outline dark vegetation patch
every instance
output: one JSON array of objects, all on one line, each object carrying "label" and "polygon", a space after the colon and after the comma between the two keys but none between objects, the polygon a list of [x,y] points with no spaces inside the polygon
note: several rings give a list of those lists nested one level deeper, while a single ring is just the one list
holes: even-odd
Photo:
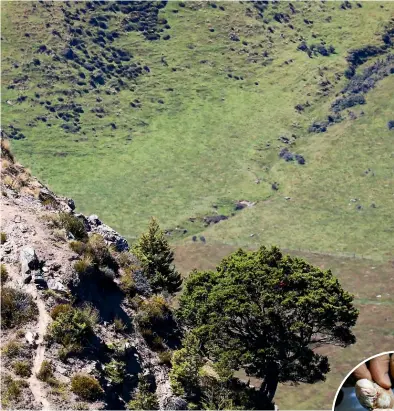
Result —
[{"label": "dark vegetation patch", "polygon": [[[356,49],[351,50],[348,55],[347,60],[349,65],[344,74],[348,81],[344,88],[341,91],[341,96],[334,101],[331,106],[331,110],[334,114],[328,116],[326,120],[320,121],[316,121],[309,127],[308,131],[318,133],[325,132],[328,126],[344,120],[340,113],[344,110],[359,105],[366,104],[365,94],[375,87],[379,81],[388,76],[394,74],[394,54],[389,52],[393,45],[392,41],[394,37],[394,27],[388,26],[382,36],[383,43],[381,46],[369,45]],[[357,67],[365,63],[371,58],[383,55],[384,56],[369,66],[363,69],[361,73],[356,73]],[[352,119],[356,118],[354,113],[349,111],[349,118]],[[301,112],[303,109],[303,105],[296,106],[297,111]]]},{"label": "dark vegetation patch", "polygon": [[293,153],[287,148],[283,148],[279,153],[279,157],[285,160],[286,162],[297,161],[298,164],[303,165],[305,164],[305,159],[302,155],[294,153]]},{"label": "dark vegetation patch", "polygon": [[310,58],[320,55],[323,56],[328,56],[334,53],[335,53],[335,49],[332,45],[328,45],[323,41],[319,44],[312,44],[308,46],[306,42],[302,41],[298,46],[297,49],[306,53],[307,53]]}]

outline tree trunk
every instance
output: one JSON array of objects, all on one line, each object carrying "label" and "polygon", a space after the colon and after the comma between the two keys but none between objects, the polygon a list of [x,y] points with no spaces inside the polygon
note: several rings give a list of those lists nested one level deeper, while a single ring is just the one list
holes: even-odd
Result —
[{"label": "tree trunk", "polygon": [[278,375],[277,371],[274,369],[268,371],[260,388],[260,393],[266,398],[268,402],[272,402],[274,398],[278,385]]}]

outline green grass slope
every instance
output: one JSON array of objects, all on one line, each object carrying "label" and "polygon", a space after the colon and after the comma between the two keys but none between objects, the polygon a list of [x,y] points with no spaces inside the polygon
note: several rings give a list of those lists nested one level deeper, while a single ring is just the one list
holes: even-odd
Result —
[{"label": "green grass slope", "polygon": [[[382,37],[392,26],[394,4],[389,2],[340,3],[336,2],[283,2],[266,5],[247,2],[198,2],[150,4],[143,11],[138,3],[123,4],[119,9],[100,1],[92,9],[86,2],[2,2],[2,105],[4,130],[14,137],[13,148],[19,160],[55,191],[74,198],[82,213],[97,213],[132,241],[144,230],[151,214],[172,232],[173,241],[192,241],[191,236],[203,234],[207,241],[248,246],[261,242],[275,243],[286,248],[356,253],[381,258],[391,254],[394,245],[393,132],[386,123],[392,119],[394,82],[390,75],[376,82],[375,87],[365,93],[366,104],[341,111],[342,120],[321,133],[307,132],[311,123],[326,119],[336,95],[351,81],[344,76],[349,50],[369,45],[382,47]],[[310,56],[297,48],[304,39],[308,46],[322,44],[335,47],[335,52],[327,56],[317,53]],[[306,164],[302,165],[279,158],[278,153],[284,147],[305,157]],[[393,48],[389,44],[386,49],[358,66],[357,73],[391,54]],[[224,214],[228,219],[207,228],[201,218]],[[235,212],[234,203],[240,199],[258,203],[253,207]],[[149,32],[142,30],[150,24],[151,32],[160,34],[161,39],[149,40]],[[71,48],[78,61],[64,57]],[[132,56],[119,61],[119,50]],[[277,139],[282,136],[290,139],[290,146]],[[299,112],[294,106],[307,103],[305,109]]]}]

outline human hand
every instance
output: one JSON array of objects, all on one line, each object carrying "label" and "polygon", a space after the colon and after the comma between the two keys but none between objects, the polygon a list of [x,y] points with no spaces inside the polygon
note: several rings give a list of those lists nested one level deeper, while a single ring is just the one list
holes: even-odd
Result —
[{"label": "human hand", "polygon": [[381,387],[385,389],[388,389],[392,387],[392,383],[390,377],[394,379],[394,355],[390,354],[384,354],[384,355],[376,357],[370,360],[368,366],[365,362],[357,368],[353,373],[353,375],[356,380],[365,379],[372,381],[376,383]]},{"label": "human hand", "polygon": [[376,411],[381,410],[393,410],[394,404],[394,395],[391,389],[392,384],[390,376],[394,379],[394,356],[387,354],[373,358],[368,365],[365,363],[360,366],[353,372],[353,376],[357,381],[355,387],[356,395],[359,401],[365,408]]}]

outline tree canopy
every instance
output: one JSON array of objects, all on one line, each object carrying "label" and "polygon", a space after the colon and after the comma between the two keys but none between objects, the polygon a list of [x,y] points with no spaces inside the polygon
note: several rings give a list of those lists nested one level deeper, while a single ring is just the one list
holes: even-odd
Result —
[{"label": "tree canopy", "polygon": [[355,325],[359,312],[353,305],[353,296],[345,291],[330,270],[324,271],[299,258],[284,256],[277,247],[268,248],[262,247],[257,252],[238,251],[223,259],[215,271],[194,271],[185,283],[177,316],[183,327],[197,338],[202,355],[222,369],[236,370],[243,368],[249,376],[261,377],[264,381],[261,389],[269,400],[273,398],[278,383],[287,381],[312,383],[324,380],[329,369],[328,358],[312,350],[320,345],[331,344],[345,347],[356,342],[350,327]]},{"label": "tree canopy", "polygon": [[155,292],[159,292],[165,290],[170,293],[174,293],[180,289],[182,282],[182,278],[173,265],[174,255],[164,234],[155,218],[152,218],[149,225],[148,231],[141,236],[133,248],[133,252],[140,260],[145,270],[147,277],[152,288]]}]

